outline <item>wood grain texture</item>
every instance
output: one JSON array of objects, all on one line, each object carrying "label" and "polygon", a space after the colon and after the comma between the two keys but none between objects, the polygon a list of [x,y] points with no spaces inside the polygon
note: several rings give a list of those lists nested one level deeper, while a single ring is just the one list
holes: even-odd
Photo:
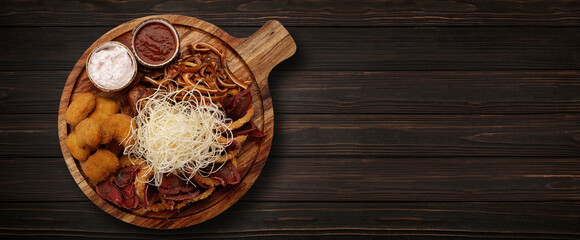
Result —
[{"label": "wood grain texture", "polygon": [[41,236],[46,239],[88,238],[111,239],[188,239],[193,237],[197,239],[342,239],[363,238],[367,239],[384,238],[409,239],[463,239],[467,238],[484,239],[578,239],[580,235],[578,228],[580,209],[577,202],[528,203],[524,202],[468,203],[437,203],[429,202],[407,203],[335,203],[238,202],[231,210],[211,220],[193,227],[175,230],[161,231],[145,229],[115,221],[90,203],[82,202],[58,203],[1,203],[0,214],[1,236],[13,239],[22,239]]},{"label": "wood grain texture", "polygon": [[[277,131],[271,155],[296,157],[325,156],[449,156],[578,156],[578,136],[579,126],[578,115],[557,115],[468,116],[452,116],[438,115],[434,116],[410,115],[347,115],[340,118],[330,115],[288,115],[277,117]],[[22,157],[27,156],[50,156],[59,157],[60,153],[55,142],[49,142],[44,139],[57,139],[57,134],[54,128],[56,124],[56,116],[40,119],[34,115],[20,116],[0,115],[5,124],[1,128],[6,137],[1,143],[5,148],[4,154]],[[316,134],[317,138],[309,137]]]},{"label": "wood grain texture", "polygon": [[[580,199],[580,182],[578,178],[580,158],[527,158],[523,157],[501,158],[484,157],[480,158],[467,157],[439,158],[343,158],[323,157],[321,158],[270,158],[264,168],[259,178],[241,200],[248,202],[272,202],[281,201],[304,202],[327,202],[338,201],[355,203],[360,201],[391,202],[443,201],[447,202],[502,201],[570,201]],[[71,201],[86,201],[86,197],[77,187],[61,158],[0,158],[0,169],[6,170],[0,177],[0,201],[20,202]]]},{"label": "wood grain texture", "polygon": [[[334,158],[353,157],[463,157],[467,156],[528,157],[552,157],[556,156],[569,157],[579,157],[580,114],[499,115],[389,115],[355,114],[337,116],[324,114],[277,115],[274,142],[269,156],[276,157],[321,157],[325,156]],[[0,114],[0,122],[6,123],[0,126],[0,130],[4,137],[0,139],[3,155],[15,157],[61,157],[61,152],[58,146],[57,122],[57,114],[41,116],[33,114],[5,115]]]},{"label": "wood grain texture", "polygon": [[[175,15],[157,15],[133,20],[118,26],[105,34],[93,43],[79,59],[69,76],[63,90],[59,108],[58,122],[59,138],[63,156],[73,178],[87,197],[103,210],[123,221],[143,227],[167,229],[179,228],[193,225],[207,220],[219,214],[235,203],[251,186],[257,178],[268,156],[273,136],[273,109],[267,81],[267,77],[270,71],[275,65],[294,54],[296,47],[295,43],[281,24],[275,21],[269,22],[255,34],[246,39],[236,39],[212,24],[190,17]],[[140,22],[152,18],[163,18],[174,24],[179,34],[182,49],[192,42],[205,42],[210,44],[223,46],[224,55],[229,57],[229,68],[237,78],[253,80],[252,88],[254,99],[253,103],[255,110],[253,120],[266,135],[259,140],[245,143],[237,158],[241,178],[241,182],[233,186],[218,189],[207,198],[178,211],[148,212],[139,209],[133,210],[121,209],[106,201],[96,194],[95,189],[96,183],[88,180],[80,170],[80,166],[73,158],[65,144],[65,139],[70,130],[64,120],[64,116],[70,102],[78,93],[92,92],[98,95],[104,95],[120,103],[122,108],[126,108],[126,90],[113,93],[102,93],[87,79],[85,67],[86,60],[91,51],[105,42],[114,40],[128,45],[131,32]]]},{"label": "wood grain texture", "polygon": [[580,109],[580,76],[577,71],[412,71],[373,71],[369,72],[347,71],[275,71],[270,77],[270,86],[277,112],[296,114],[318,113],[333,114],[499,114],[578,113]]},{"label": "wood grain texture", "polygon": [[463,156],[579,156],[580,126],[579,115],[467,115],[374,115],[370,114],[360,115],[343,115],[339,118],[329,115],[313,115],[291,115],[277,122],[279,127],[272,153],[273,156],[343,156],[398,156],[402,157],[435,156],[442,157]]},{"label": "wood grain texture", "polygon": [[[284,70],[347,71],[363,72],[368,71],[502,71],[529,70],[564,70],[577,71],[580,67],[580,46],[578,42],[580,35],[580,27],[566,27],[558,28],[536,27],[517,28],[511,27],[462,27],[444,28],[440,27],[396,28],[383,27],[379,28],[351,28],[295,27],[288,29],[300,49],[293,57],[276,67],[276,71]],[[54,71],[58,70],[69,71],[76,61],[91,44],[96,39],[111,29],[111,27],[43,27],[37,28],[8,27],[0,29],[0,34],[6,39],[0,42],[0,50],[4,56],[0,60],[0,71]],[[259,28],[232,28],[225,29],[234,36],[241,38],[249,36]],[[34,56],[35,64],[30,64],[30,58],[22,56]]]},{"label": "wood grain texture", "polygon": [[[345,71],[281,71],[277,69],[269,75],[269,85],[276,114],[306,114],[314,112],[328,114],[513,114],[580,113],[580,75],[575,71],[422,71],[415,72],[397,71],[379,71],[367,72]],[[57,111],[62,88],[69,71],[55,71],[48,74],[44,71],[27,71],[25,72],[0,72],[0,111],[5,114],[50,114]],[[31,84],[39,88],[30,88]]]},{"label": "wood grain texture", "polygon": [[[0,239],[407,239],[580,239],[580,136],[580,78],[580,1],[519,0],[365,1],[240,1],[142,0],[120,1],[0,1],[0,124],[0,210]],[[64,81],[76,61],[95,40],[116,26],[136,17],[176,13],[199,18],[217,25],[237,39],[250,36],[269,20],[277,19],[287,27],[300,49],[293,57],[275,67],[268,78],[276,117],[275,134],[270,157],[259,178],[244,197],[221,215],[193,227],[163,231],[140,228],[115,219],[86,199],[68,173],[59,150],[56,113]]]},{"label": "wood grain texture", "polygon": [[567,0],[554,1],[544,0],[525,1],[509,0],[484,1],[480,0],[412,1],[376,1],[372,0],[358,1],[255,1],[190,1],[186,0],[128,1],[120,3],[96,1],[61,1],[40,2],[33,0],[4,2],[0,8],[0,25],[39,26],[53,25],[58,26],[114,26],[131,19],[153,14],[179,14],[197,17],[221,26],[261,26],[269,19],[277,19],[289,26],[354,26],[358,27],[377,26],[458,26],[474,25],[547,26],[580,26],[580,5],[577,1]]}]

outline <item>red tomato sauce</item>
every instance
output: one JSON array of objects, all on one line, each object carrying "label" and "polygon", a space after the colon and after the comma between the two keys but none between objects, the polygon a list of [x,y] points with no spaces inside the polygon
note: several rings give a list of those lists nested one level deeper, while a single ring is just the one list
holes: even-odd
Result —
[{"label": "red tomato sauce", "polygon": [[136,54],[145,62],[154,65],[162,64],[170,59],[175,53],[177,46],[177,40],[170,28],[163,24],[155,22],[147,23],[138,30],[134,37],[134,45]]}]

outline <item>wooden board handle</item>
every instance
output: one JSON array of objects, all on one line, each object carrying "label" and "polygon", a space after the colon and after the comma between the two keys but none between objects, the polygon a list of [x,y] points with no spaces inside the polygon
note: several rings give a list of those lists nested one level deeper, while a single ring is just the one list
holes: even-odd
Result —
[{"label": "wooden board handle", "polygon": [[256,32],[249,37],[248,38],[240,39],[232,46],[237,52],[243,58],[254,74],[257,82],[261,85],[267,82],[267,78],[271,70],[279,63],[293,55],[296,51],[296,44],[288,31],[276,20],[269,21]]}]

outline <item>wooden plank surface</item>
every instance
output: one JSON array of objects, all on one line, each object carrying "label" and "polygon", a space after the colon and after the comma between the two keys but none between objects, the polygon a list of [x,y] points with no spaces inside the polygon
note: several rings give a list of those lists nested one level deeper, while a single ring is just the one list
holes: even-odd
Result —
[{"label": "wooden plank surface", "polygon": [[[339,117],[329,114],[283,114],[275,116],[274,138],[270,157],[322,157],[326,156],[337,157],[437,157],[474,156],[551,157],[555,156],[576,157],[580,155],[580,115],[576,114],[503,115],[394,115],[346,114]],[[57,114],[47,114],[40,117],[35,114],[26,114],[10,115],[0,114],[0,121],[6,124],[0,126],[0,132],[4,136],[0,140],[0,147],[4,148],[3,154],[15,157],[61,157],[56,126]]]},{"label": "wooden plank surface", "polygon": [[[299,51],[292,57],[275,68],[274,72],[282,70],[355,71],[437,71],[482,70],[486,71],[507,70],[579,70],[580,46],[577,41],[580,37],[580,27],[551,28],[539,27],[514,28],[510,27],[428,27],[408,28],[402,27],[358,28],[290,27],[288,30],[298,45]],[[112,29],[112,27],[2,27],[0,33],[5,38],[0,44],[0,50],[3,54],[0,64],[0,71],[29,71],[33,70],[52,71],[70,71],[83,52],[101,35]],[[226,28],[232,35],[239,38],[244,38],[257,31],[258,27],[251,28]],[[34,64],[30,64],[30,59],[21,56],[34,56]]]},{"label": "wooden plank surface", "polygon": [[[580,223],[580,1],[455,0],[443,1],[147,1],[43,1],[25,0],[0,3],[0,118],[0,235],[1,239],[190,239],[386,239],[580,239]],[[271,156],[256,183],[238,203],[215,219],[195,227],[161,232],[129,225],[113,218],[91,203],[78,188],[67,170],[58,145],[56,112],[64,81],[81,54],[100,36],[119,24],[145,15],[173,13],[196,17],[214,24],[238,38],[248,37],[268,20],[276,19],[286,26],[297,44],[297,54],[272,70],[269,82],[274,107],[275,127]]]},{"label": "wooden plank surface", "polygon": [[579,235],[576,231],[580,209],[577,202],[519,203],[500,202],[492,203],[437,203],[429,202],[407,203],[313,203],[262,202],[240,202],[223,214],[194,228],[165,231],[145,229],[123,223],[107,215],[91,203],[84,202],[4,203],[0,206],[0,224],[3,235],[12,239],[22,239],[32,237],[41,237],[45,239],[92,238],[107,239],[188,239],[193,236],[197,239],[340,239],[365,238],[432,239],[466,238],[487,239],[578,239]]},{"label": "wooden plank surface", "polygon": [[116,5],[112,2],[93,1],[55,1],[43,2],[28,0],[10,4],[5,3],[0,8],[0,25],[44,26],[48,25],[69,26],[117,25],[122,23],[122,19],[129,19],[158,14],[183,14],[193,16],[223,26],[261,26],[267,19],[277,19],[289,26],[380,26],[461,26],[468,25],[553,26],[580,25],[580,5],[577,1],[567,0],[552,1],[546,0],[523,1],[511,0],[495,0],[491,1],[475,0],[459,1],[455,0],[437,1],[420,0],[416,1],[375,1],[371,0],[357,1],[257,1],[189,1],[185,0],[171,1],[164,0],[148,1],[143,0],[122,2]]},{"label": "wooden plank surface", "polygon": [[[421,71],[414,72],[402,71],[376,71],[368,72],[346,71],[275,71],[269,76],[270,90],[273,97],[276,114],[306,114],[314,112],[328,114],[513,114],[580,113],[580,75],[575,71]],[[50,114],[57,111],[60,97],[68,71],[53,71],[49,74],[45,71],[18,71],[16,72],[0,72],[3,80],[0,84],[0,112],[7,114]],[[40,92],[31,85],[43,88]]]},{"label": "wooden plank surface", "polygon": [[[580,183],[577,179],[580,159],[574,158],[492,158],[488,157],[436,158],[329,158],[270,158],[257,181],[247,194],[243,197],[242,201],[262,201],[325,202],[337,201],[350,202],[368,201],[379,202],[391,202],[444,201],[448,202],[485,201],[548,201],[579,200]],[[78,201],[87,200],[72,179],[62,158],[16,158],[12,159],[0,159],[0,168],[6,171],[0,177],[0,199],[11,202]]]}]

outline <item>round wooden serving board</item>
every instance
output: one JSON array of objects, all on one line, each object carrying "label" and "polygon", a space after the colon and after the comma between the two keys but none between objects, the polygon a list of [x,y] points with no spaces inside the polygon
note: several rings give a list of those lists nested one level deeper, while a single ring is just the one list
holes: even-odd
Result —
[{"label": "round wooden serving board", "polygon": [[[274,66],[293,55],[296,50],[296,44],[286,29],[278,21],[269,21],[260,29],[248,38],[235,38],[214,25],[192,17],[176,15],[158,15],[136,19],[123,24],[106,33],[91,45],[80,58],[74,67],[68,78],[61,97],[58,118],[59,141],[66,164],[77,184],[90,200],[106,212],[125,222],[148,228],[168,229],[181,228],[197,224],[207,220],[219,214],[228,208],[241,198],[249,189],[258,177],[266,161],[271,146],[273,133],[273,108],[267,78]],[[254,82],[250,87],[254,94],[253,104],[255,111],[253,121],[267,134],[262,139],[245,142],[238,157],[238,166],[242,179],[239,184],[223,187],[218,187],[214,193],[204,200],[191,204],[180,211],[146,212],[140,209],[134,210],[128,210],[119,208],[98,196],[94,190],[96,183],[85,177],[80,169],[80,163],[74,159],[64,143],[67,135],[73,130],[63,119],[70,102],[78,93],[91,92],[98,96],[103,96],[116,100],[121,106],[121,112],[126,113],[130,112],[126,97],[127,89],[114,93],[101,92],[89,80],[86,73],[85,62],[92,49],[105,42],[113,40],[121,42],[130,47],[129,43],[132,30],[141,22],[150,18],[163,18],[169,20],[179,32],[182,50],[191,43],[204,42],[220,47],[225,53],[230,68],[239,79],[250,79]]]}]

